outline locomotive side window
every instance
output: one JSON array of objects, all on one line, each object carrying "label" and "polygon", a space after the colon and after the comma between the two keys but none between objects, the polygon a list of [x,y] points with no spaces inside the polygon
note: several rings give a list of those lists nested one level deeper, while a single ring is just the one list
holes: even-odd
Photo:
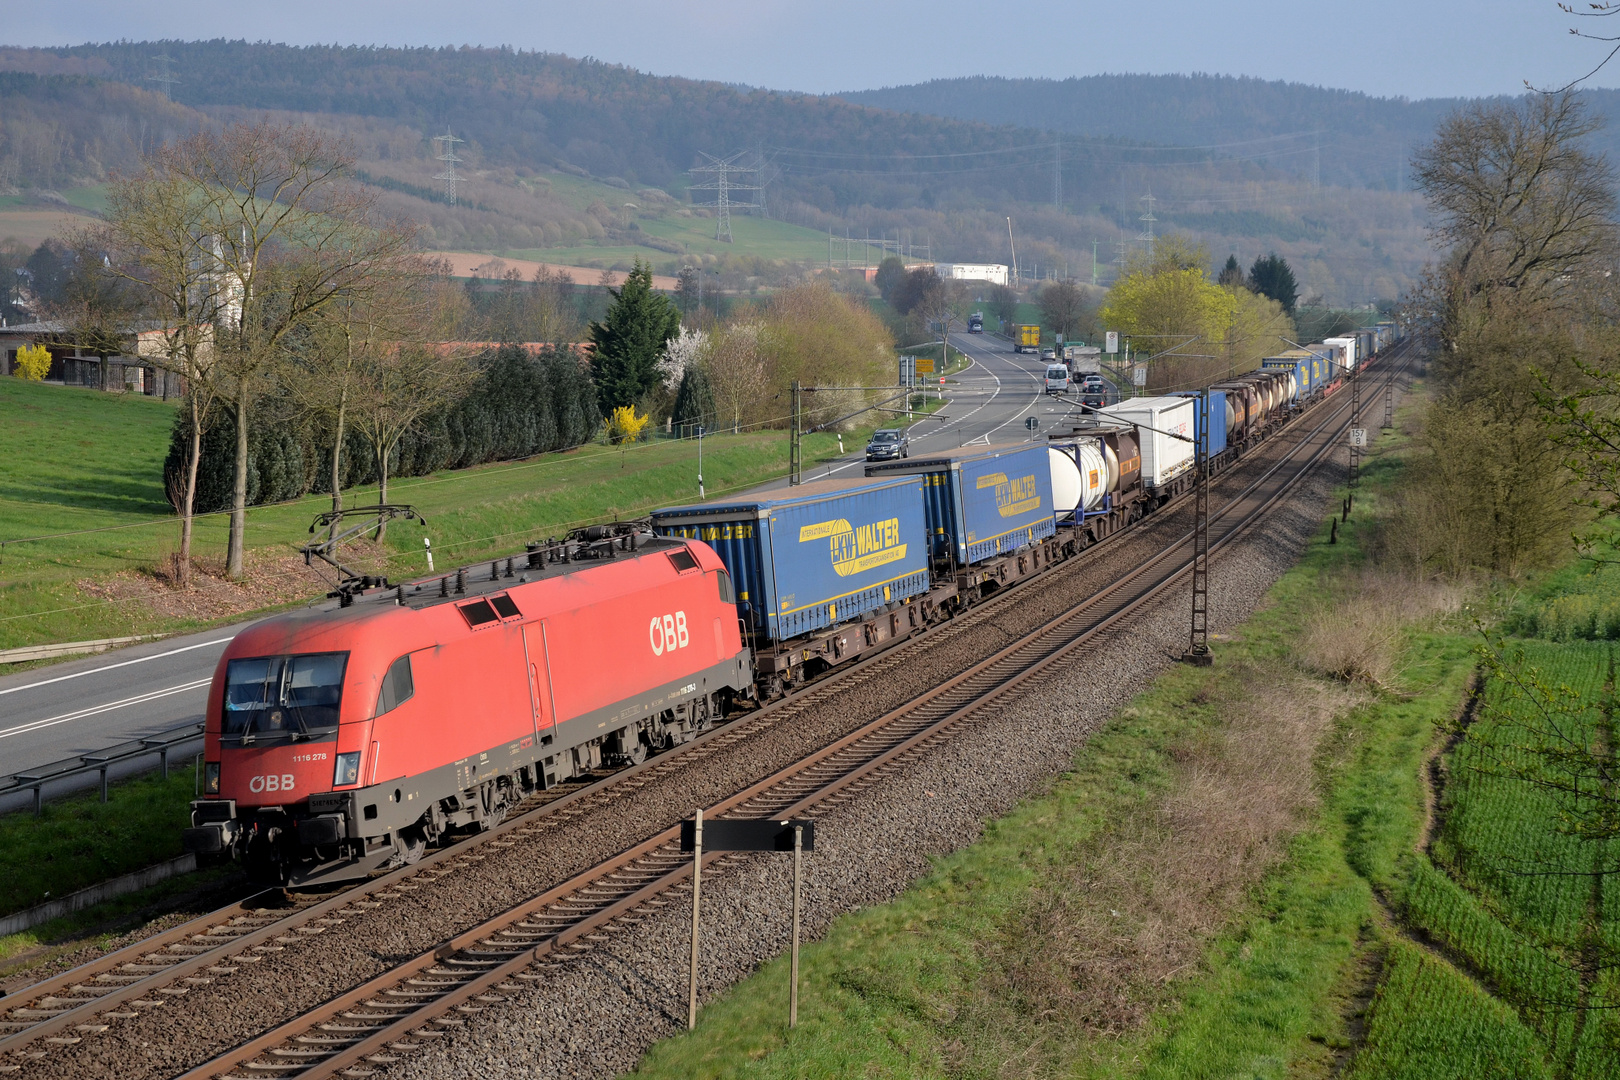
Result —
[{"label": "locomotive side window", "polygon": [[498,620],[499,617],[488,601],[480,599],[474,602],[458,606],[460,611],[466,619],[471,627],[475,628]]},{"label": "locomotive side window", "polygon": [[688,549],[683,547],[668,553],[668,557],[677,572],[684,572],[698,567],[698,562]]},{"label": "locomotive side window", "polygon": [[719,599],[724,603],[735,603],[735,596],[730,577],[726,571],[721,570],[716,572]]},{"label": "locomotive side window", "polygon": [[222,733],[229,735],[313,735],[337,730],[344,674],[349,653],[340,652],[231,660],[227,666]]},{"label": "locomotive side window", "polygon": [[389,668],[383,679],[375,715],[380,716],[392,710],[411,698],[414,694],[414,684],[409,653],[397,659]]},{"label": "locomotive side window", "polygon": [[509,618],[518,617],[521,613],[510,595],[506,593],[502,593],[490,598],[490,603],[501,618]]}]

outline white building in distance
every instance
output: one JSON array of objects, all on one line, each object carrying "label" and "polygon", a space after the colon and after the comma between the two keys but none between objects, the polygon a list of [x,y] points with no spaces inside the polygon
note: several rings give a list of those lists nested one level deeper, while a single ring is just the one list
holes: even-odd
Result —
[{"label": "white building in distance", "polygon": [[971,281],[981,281],[1005,286],[1008,282],[1009,268],[1004,264],[971,264],[959,263],[955,264],[939,263],[934,267],[941,278]]}]

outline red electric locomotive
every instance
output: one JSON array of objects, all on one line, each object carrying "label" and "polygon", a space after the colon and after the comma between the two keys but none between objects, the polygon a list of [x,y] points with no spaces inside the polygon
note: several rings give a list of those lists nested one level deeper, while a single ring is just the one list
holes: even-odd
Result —
[{"label": "red electric locomotive", "polygon": [[610,761],[639,762],[648,751],[683,742],[724,712],[730,697],[751,692],[752,659],[741,637],[732,583],[718,556],[707,545],[634,534],[542,547],[482,570],[353,593],[308,610],[263,620],[236,635],[216,668],[206,716],[205,797],[195,802],[184,846],[199,855],[239,857],[263,880],[293,885],[356,875],[418,859],[426,845],[450,828],[491,827],[525,794]]}]

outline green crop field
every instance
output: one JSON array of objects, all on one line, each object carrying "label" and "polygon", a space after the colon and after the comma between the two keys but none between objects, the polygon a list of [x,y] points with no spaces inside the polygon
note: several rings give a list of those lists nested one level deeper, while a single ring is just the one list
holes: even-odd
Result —
[{"label": "green crop field", "polygon": [[1486,993],[1446,963],[1403,941],[1393,942],[1386,975],[1375,1000],[1365,1048],[1360,1052],[1349,1075],[1355,1080],[1412,1080],[1423,1078],[1466,1080],[1489,1077],[1530,1079],[1555,1075],[1544,1062],[1539,1042],[1509,1008]]}]

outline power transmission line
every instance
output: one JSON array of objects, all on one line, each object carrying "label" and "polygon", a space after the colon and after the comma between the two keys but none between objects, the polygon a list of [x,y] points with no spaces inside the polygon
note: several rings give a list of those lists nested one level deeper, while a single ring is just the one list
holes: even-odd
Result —
[{"label": "power transmission line", "polygon": [[1153,259],[1154,247],[1154,224],[1158,220],[1153,213],[1153,205],[1156,200],[1150,191],[1140,201],[1146,204],[1148,210],[1138,218],[1145,224],[1145,229],[1140,238],[1145,242],[1149,260]]},{"label": "power transmission line", "polygon": [[452,135],[448,126],[444,136],[436,136],[432,139],[436,144],[443,143],[442,151],[438,156],[438,160],[445,162],[445,171],[433,178],[444,181],[446,198],[451,205],[457,205],[457,184],[459,179],[455,170],[455,165],[463,160],[454,153],[454,145],[465,141]]}]

